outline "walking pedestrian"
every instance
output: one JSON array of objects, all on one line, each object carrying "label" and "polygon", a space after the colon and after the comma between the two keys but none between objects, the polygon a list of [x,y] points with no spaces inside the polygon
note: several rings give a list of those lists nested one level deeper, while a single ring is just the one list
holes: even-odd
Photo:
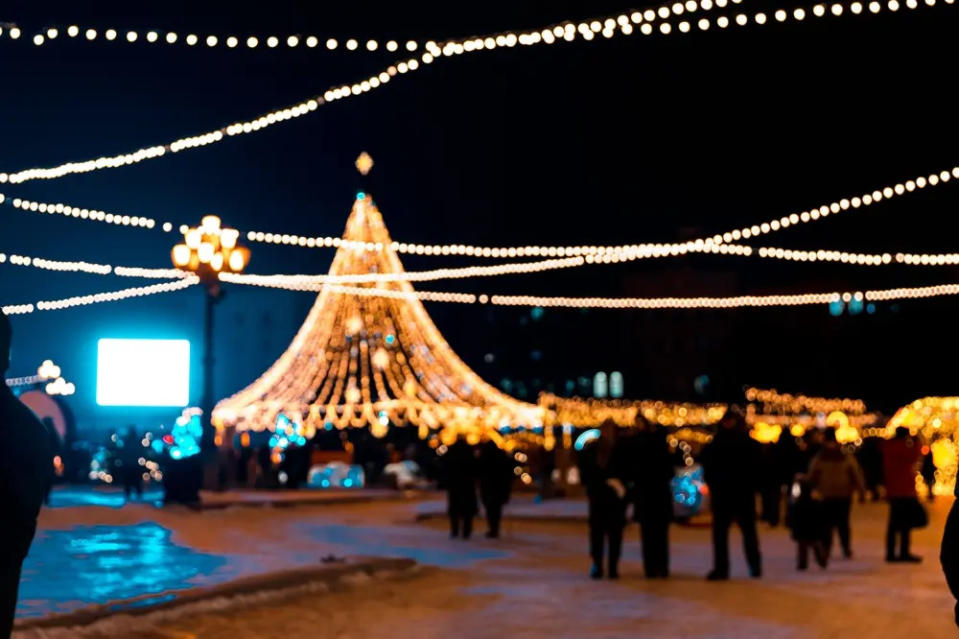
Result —
[{"label": "walking pedestrian", "polygon": [[478,465],[479,471],[480,496],[486,515],[488,528],[486,534],[487,538],[495,538],[499,536],[500,523],[504,505],[508,502],[512,483],[514,476],[513,465],[508,454],[504,451],[492,439],[487,439],[481,446]]},{"label": "walking pedestrian", "polygon": [[463,435],[459,435],[454,443],[449,446],[442,459],[448,499],[448,513],[450,524],[450,537],[455,538],[461,535],[463,539],[469,539],[472,532],[473,520],[478,510],[476,490],[477,465],[473,447],[468,443]]},{"label": "walking pedestrian", "polygon": [[[14,620],[22,565],[35,535],[37,516],[53,478],[53,457],[46,430],[31,411],[16,398],[6,384],[0,383],[0,452],[0,512],[3,523],[0,527],[0,637],[7,637],[11,634]],[[5,315],[0,310],[0,380],[8,369],[12,334],[11,326]]]},{"label": "walking pedestrian", "polygon": [[143,488],[143,480],[142,475],[144,470],[139,461],[144,458],[143,453],[143,447],[137,434],[135,427],[130,425],[121,439],[118,435],[116,445],[116,453],[119,478],[124,488],[125,499],[129,501],[134,492],[138,500],[142,500]]},{"label": "walking pedestrian", "polygon": [[635,424],[638,432],[634,443],[635,451],[631,458],[634,474],[634,519],[639,523],[645,578],[665,578],[669,576],[669,553],[668,530],[673,515],[671,480],[675,476],[666,434],[658,424],[647,422],[641,414],[637,413]]},{"label": "walking pedestrian", "polygon": [[590,554],[593,561],[589,575],[594,579],[601,579],[603,575],[604,546],[608,543],[607,566],[609,579],[618,579],[618,564],[621,552],[623,529],[625,525],[626,497],[626,484],[628,477],[627,453],[618,439],[618,426],[610,419],[601,424],[599,437],[587,444],[580,453],[578,458],[581,480],[586,489],[589,505],[589,520]]},{"label": "walking pedestrian", "polygon": [[824,527],[822,502],[813,498],[813,488],[807,477],[803,475],[797,475],[791,490],[791,501],[788,511],[788,522],[793,540],[797,542],[797,570],[803,571],[808,568],[809,555],[811,551],[817,564],[824,569],[828,564],[828,556],[824,543]]},{"label": "walking pedestrian", "polygon": [[862,472],[855,458],[843,450],[837,441],[835,429],[830,428],[823,431],[824,441],[821,449],[811,461],[807,480],[820,500],[824,526],[824,546],[827,557],[831,554],[834,529],[837,530],[844,557],[848,559],[852,557],[850,525],[850,514],[853,494],[858,493],[862,502],[865,498],[865,484]]},{"label": "walking pedestrian", "polygon": [[[886,562],[905,562],[918,563],[922,558],[910,553],[911,528],[923,527],[928,523],[925,511],[918,499],[916,489],[917,466],[921,456],[920,447],[910,435],[908,428],[897,427],[894,438],[884,443],[882,450],[886,492],[890,507],[886,539]],[[897,537],[899,543],[897,552]]]},{"label": "walking pedestrian", "polygon": [[922,459],[922,463],[920,472],[927,489],[927,501],[934,502],[935,498],[934,492],[934,488],[936,481],[936,468],[931,447],[924,447],[925,452]]},{"label": "walking pedestrian", "polygon": [[701,461],[710,495],[713,518],[712,531],[714,558],[714,569],[706,576],[709,581],[729,579],[728,535],[731,524],[735,521],[741,530],[750,577],[758,578],[762,575],[761,561],[756,524],[756,470],[759,466],[758,442],[750,438],[741,412],[732,407],[722,419],[718,430],[712,441],[704,447]]}]

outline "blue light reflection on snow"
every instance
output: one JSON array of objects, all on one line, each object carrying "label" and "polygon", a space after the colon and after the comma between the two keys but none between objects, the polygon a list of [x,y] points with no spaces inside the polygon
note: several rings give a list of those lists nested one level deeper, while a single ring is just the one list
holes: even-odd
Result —
[{"label": "blue light reflection on snow", "polygon": [[65,530],[46,530],[38,533],[24,565],[17,612],[18,616],[31,617],[73,610],[92,604],[220,582],[234,577],[237,570],[229,565],[229,557],[204,553],[172,543],[170,530],[151,522],[125,526],[78,526]]}]

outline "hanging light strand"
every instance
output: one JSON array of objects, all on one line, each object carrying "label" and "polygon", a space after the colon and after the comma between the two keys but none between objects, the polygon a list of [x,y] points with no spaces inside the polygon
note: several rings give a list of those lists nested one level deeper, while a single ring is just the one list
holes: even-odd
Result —
[{"label": "hanging light strand", "polygon": [[[620,34],[665,35],[692,32],[694,25],[688,20],[678,18],[688,11],[686,7],[701,11],[728,7],[727,0],[690,0],[686,3],[676,2],[653,9],[577,23],[568,22],[534,31],[516,32],[441,42],[426,41],[423,54],[399,61],[382,71],[356,83],[331,87],[322,94],[244,122],[237,122],[202,134],[181,138],[170,143],[142,148],[132,152],[43,168],[34,168],[8,173],[0,171],[0,182],[20,183],[37,179],[55,179],[67,175],[133,164],[165,155],[220,142],[227,137],[256,132],[277,123],[300,117],[314,111],[323,104],[369,92],[383,86],[396,76],[417,70],[439,58],[505,47],[553,44],[561,41],[592,40],[599,34],[608,39]],[[875,1],[869,3],[867,13],[862,2],[817,3],[811,9],[797,8],[790,12],[782,9],[775,11],[771,19],[765,12],[741,13],[720,16],[715,19],[715,26],[721,29],[731,26],[764,25],[776,22],[802,22],[810,13],[813,17],[874,14],[883,11],[883,5]],[[706,17],[696,20],[695,27],[701,31],[707,31],[713,23]],[[885,6],[890,13],[900,9],[899,0],[888,0]],[[918,0],[905,0],[906,7],[912,9],[920,7]],[[132,43],[139,39],[137,32],[127,32],[127,40]],[[20,28],[10,29],[9,37],[20,36]],[[925,0],[925,6],[934,6],[937,0]],[[956,0],[941,0],[946,4],[953,4]]]},{"label": "hanging light strand", "polygon": [[133,277],[167,279],[181,279],[187,276],[186,272],[177,269],[167,268],[151,268],[114,266],[107,264],[78,261],[54,260],[17,254],[7,254],[0,251],[0,264],[7,263],[14,266],[30,267],[39,269],[63,272],[90,273],[90,274],[107,275],[111,274],[123,277]]},{"label": "hanging light strand", "polygon": [[4,314],[11,315],[27,314],[39,311],[61,310],[78,306],[83,306],[101,303],[118,301],[135,297],[140,297],[180,290],[193,286],[200,281],[197,277],[191,275],[177,281],[130,288],[120,290],[52,300],[43,300],[30,304],[7,305],[2,307]]},{"label": "hanging light strand", "polygon": [[[886,301],[959,295],[959,284],[953,284],[846,292],[757,295],[718,297],[655,297],[651,298],[635,297],[584,297],[474,294],[462,292],[400,291],[393,289],[370,287],[353,287],[327,284],[318,287],[340,293],[378,297],[397,297],[442,302],[475,303],[503,306],[526,306],[582,308],[631,309],[715,309],[815,305],[843,301]],[[300,287],[284,283],[267,283],[261,282],[254,285],[293,290],[318,291],[313,285]],[[252,284],[244,281],[223,278],[227,281],[243,284]]]}]

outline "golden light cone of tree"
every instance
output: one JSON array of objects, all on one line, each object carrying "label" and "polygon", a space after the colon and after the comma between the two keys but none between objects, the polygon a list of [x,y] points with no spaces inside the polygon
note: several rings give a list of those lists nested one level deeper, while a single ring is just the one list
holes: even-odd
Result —
[{"label": "golden light cone of tree", "polygon": [[[439,429],[445,442],[462,432],[475,441],[485,434],[497,439],[500,427],[535,429],[544,425],[544,408],[511,398],[486,383],[455,354],[437,329],[407,280],[363,285],[412,294],[408,297],[386,297],[357,295],[327,287],[320,292],[311,311],[287,350],[262,376],[246,388],[219,403],[214,410],[214,422],[219,428],[233,426],[239,431],[274,430],[278,416],[284,415],[308,438],[321,428],[368,427],[376,436],[384,436],[389,424],[417,426],[422,438]],[[331,265],[329,274],[402,273],[403,269],[381,215],[369,195],[358,194],[346,225],[344,239],[372,244],[383,249],[371,251],[340,247]]]}]

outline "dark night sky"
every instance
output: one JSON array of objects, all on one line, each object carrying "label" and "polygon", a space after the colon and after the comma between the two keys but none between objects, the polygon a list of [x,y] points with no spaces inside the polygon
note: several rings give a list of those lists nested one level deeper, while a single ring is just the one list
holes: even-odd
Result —
[{"label": "dark night sky", "polygon": [[[368,94],[322,107],[311,115],[213,146],[127,167],[2,188],[4,194],[192,223],[211,211],[238,228],[325,235],[341,233],[357,183],[351,162],[365,148],[376,160],[371,189],[396,240],[511,245],[672,241],[760,222],[957,164],[953,57],[956,7],[930,9],[702,33],[500,50],[445,59]],[[266,36],[301,32],[330,37],[441,39],[618,13],[635,6],[612,2],[496,2],[479,5],[273,2],[256,7],[233,3],[74,3],[6,2],[0,20],[16,21],[26,32],[20,43],[0,37],[0,171],[11,171],[133,150],[249,118],[381,70],[395,55],[260,48],[254,50],[58,40],[37,49],[28,40],[47,25],[107,28]],[[428,306],[452,347],[493,384],[505,375],[555,381],[615,369],[625,372],[627,396],[697,399],[691,379],[708,373],[715,388],[706,398],[735,399],[742,384],[775,385],[784,390],[859,396],[885,411],[924,394],[955,394],[954,299],[881,304],[873,316],[831,318],[825,307],[738,311],[648,312],[551,310],[531,329],[527,309]],[[511,278],[430,283],[421,288],[568,295],[684,295],[850,290],[954,282],[956,269],[801,264],[701,256]],[[200,290],[13,319],[17,340],[12,374],[27,374],[41,358],[54,357],[81,388],[75,405],[86,427],[119,419],[119,413],[93,409],[94,341],[102,336],[200,337]],[[795,248],[920,252],[955,251],[959,186],[952,184],[763,238],[767,244]],[[0,206],[0,251],[131,265],[166,266],[174,236],[22,212]],[[282,350],[311,304],[310,295],[232,288],[219,313],[218,392],[229,393],[258,375]],[[1,265],[0,300],[7,304],[122,288],[139,282],[88,275],[48,273]],[[253,245],[251,272],[324,272],[333,251]],[[438,266],[441,260],[403,258],[408,270]],[[676,340],[676,348],[650,348],[662,340]],[[531,347],[545,355],[530,361]]]}]

